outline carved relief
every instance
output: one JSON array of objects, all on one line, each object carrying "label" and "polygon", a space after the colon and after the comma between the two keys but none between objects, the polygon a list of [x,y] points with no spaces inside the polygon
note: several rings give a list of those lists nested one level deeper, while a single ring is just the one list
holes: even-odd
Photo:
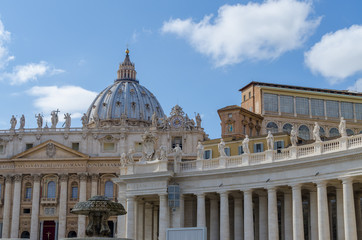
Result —
[{"label": "carved relief", "polygon": [[52,143],[48,143],[46,147],[46,153],[49,158],[50,156],[50,158],[55,156],[56,152],[56,148],[54,144]]}]

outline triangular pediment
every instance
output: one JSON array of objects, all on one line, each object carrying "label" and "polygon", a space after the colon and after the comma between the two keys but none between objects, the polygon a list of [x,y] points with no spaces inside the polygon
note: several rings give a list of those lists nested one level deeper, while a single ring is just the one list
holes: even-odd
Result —
[{"label": "triangular pediment", "polygon": [[90,157],[89,156],[59,143],[52,140],[47,141],[27,150],[13,157],[13,159],[64,159],[62,160],[69,159],[87,159]]}]

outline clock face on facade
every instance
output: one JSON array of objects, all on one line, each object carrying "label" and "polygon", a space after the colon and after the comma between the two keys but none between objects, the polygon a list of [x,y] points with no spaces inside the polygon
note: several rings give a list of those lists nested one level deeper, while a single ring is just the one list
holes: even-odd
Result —
[{"label": "clock face on facade", "polygon": [[172,123],[174,127],[179,128],[182,124],[182,118],[180,117],[176,117],[178,116],[174,117],[172,120]]}]

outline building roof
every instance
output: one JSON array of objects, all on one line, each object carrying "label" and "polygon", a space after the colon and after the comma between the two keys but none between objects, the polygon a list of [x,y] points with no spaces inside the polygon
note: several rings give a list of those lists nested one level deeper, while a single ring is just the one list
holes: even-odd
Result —
[{"label": "building roof", "polygon": [[289,85],[278,84],[253,81],[248,84],[240,89],[238,90],[241,91],[241,92],[246,89],[253,85],[257,85],[262,86],[280,88],[290,89],[306,91],[318,92],[329,93],[346,95],[353,96],[361,96],[362,98],[362,93],[358,92],[353,92],[346,90],[341,90],[325,89],[317,88],[305,87]]},{"label": "building roof", "polygon": [[253,116],[258,118],[262,119],[264,118],[260,115],[246,109],[242,107],[235,105],[230,105],[228,106],[227,106],[217,110],[217,111],[220,115],[220,112],[224,111],[233,110],[239,110]]}]

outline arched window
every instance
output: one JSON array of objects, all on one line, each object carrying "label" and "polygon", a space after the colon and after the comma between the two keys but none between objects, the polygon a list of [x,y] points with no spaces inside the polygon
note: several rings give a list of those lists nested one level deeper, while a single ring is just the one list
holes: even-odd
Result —
[{"label": "arched window", "polygon": [[77,237],[77,233],[74,231],[70,231],[67,236],[69,238],[76,238]]},{"label": "arched window", "polygon": [[54,181],[50,181],[47,186],[47,198],[55,198],[56,196],[56,185]]},{"label": "arched window", "polygon": [[267,129],[267,131],[271,131],[271,133],[276,133],[278,132],[278,128],[277,124],[273,122],[269,122],[266,127]]},{"label": "arched window", "polygon": [[320,128],[319,132],[321,137],[325,137],[326,135],[325,131],[323,127],[320,127]]},{"label": "arched window", "polygon": [[346,132],[348,136],[354,135],[354,134],[353,130],[349,129],[347,129]]},{"label": "arched window", "polygon": [[298,130],[298,136],[303,139],[305,140],[309,140],[310,138],[310,133],[309,128],[305,125],[301,125]]},{"label": "arched window", "polygon": [[329,137],[335,137],[340,135],[339,132],[340,131],[336,128],[331,128],[329,131]]},{"label": "arched window", "polygon": [[25,198],[26,200],[30,200],[32,196],[32,187],[31,182],[30,184],[29,182],[25,184]]},{"label": "arched window", "polygon": [[78,186],[77,182],[73,182],[71,185],[71,199],[78,199]]},{"label": "arched window", "polygon": [[290,133],[292,129],[292,125],[288,123],[287,123],[285,124],[284,124],[283,128],[283,132],[285,132],[289,134],[290,134]]},{"label": "arched window", "polygon": [[109,181],[108,180],[105,184],[105,193],[104,195],[109,198],[113,198],[113,191],[114,185],[113,187],[113,182]]},{"label": "arched window", "polygon": [[30,239],[30,233],[27,231],[23,231],[21,234],[21,238],[28,239]]}]

